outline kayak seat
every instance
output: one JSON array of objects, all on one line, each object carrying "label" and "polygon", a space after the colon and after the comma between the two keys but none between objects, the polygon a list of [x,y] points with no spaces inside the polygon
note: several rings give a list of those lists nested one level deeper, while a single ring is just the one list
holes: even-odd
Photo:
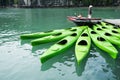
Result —
[{"label": "kayak seat", "polygon": [[63,33],[56,33],[58,34],[53,34],[53,36],[58,36],[62,34]]},{"label": "kayak seat", "polygon": [[89,35],[87,33],[83,33],[81,36],[87,37]]},{"label": "kayak seat", "polygon": [[97,30],[103,30],[101,28],[97,28]]},{"label": "kayak seat", "polygon": [[115,25],[119,28],[120,28],[120,25]]},{"label": "kayak seat", "polygon": [[97,24],[101,24],[101,22],[97,22]]},{"label": "kayak seat", "polygon": [[87,41],[83,40],[82,40],[78,42],[78,45],[85,45],[86,46],[87,45]]},{"label": "kayak seat", "polygon": [[45,33],[53,32],[53,30],[48,31],[44,32]]},{"label": "kayak seat", "polygon": [[77,33],[74,33],[69,36],[77,36]]},{"label": "kayak seat", "polygon": [[77,29],[72,29],[69,31],[77,31]]},{"label": "kayak seat", "polygon": [[103,26],[102,28],[104,29],[108,29],[107,28]]},{"label": "kayak seat", "polygon": [[67,39],[66,41],[65,39],[61,41],[56,44],[62,45],[65,45],[67,43]]},{"label": "kayak seat", "polygon": [[104,35],[109,36],[113,36],[109,33],[105,33]]},{"label": "kayak seat", "polygon": [[114,33],[119,33],[117,31],[113,30],[111,31]]},{"label": "kayak seat", "polygon": [[118,29],[118,27],[113,27],[114,29]]},{"label": "kayak seat", "polygon": [[97,37],[97,40],[100,41],[104,41],[106,40],[102,37]]},{"label": "kayak seat", "polygon": [[98,34],[94,31],[91,31],[91,34]]}]

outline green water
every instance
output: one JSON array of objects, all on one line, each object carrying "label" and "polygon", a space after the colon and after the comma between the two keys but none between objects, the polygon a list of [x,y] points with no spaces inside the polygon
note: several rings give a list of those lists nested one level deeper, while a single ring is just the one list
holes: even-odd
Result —
[{"label": "green water", "polygon": [[[0,9],[0,80],[120,80],[120,57],[116,60],[114,60],[110,57],[109,57],[107,53],[104,52],[99,49],[94,45],[91,46],[90,54],[85,59],[81,64],[80,66],[76,65],[76,61],[74,55],[74,44],[73,47],[72,47],[62,54],[55,57],[47,61],[46,63],[42,64],[41,63],[39,59],[40,55],[48,48],[56,42],[45,44],[44,44],[34,47],[33,48],[30,44],[30,40],[22,40],[20,39],[20,35],[26,33],[31,33],[41,31],[45,31],[57,29],[67,28],[75,26],[75,24],[67,20],[65,17],[73,15],[76,11],[76,13],[80,13],[84,16],[87,16],[87,8],[72,8],[60,9],[56,8],[48,9],[50,8],[44,9],[11,9],[7,8],[9,9]],[[120,9],[118,8],[94,8],[93,11],[93,17],[105,18],[109,18],[113,19],[120,18]],[[120,52],[119,48],[118,49]]]}]

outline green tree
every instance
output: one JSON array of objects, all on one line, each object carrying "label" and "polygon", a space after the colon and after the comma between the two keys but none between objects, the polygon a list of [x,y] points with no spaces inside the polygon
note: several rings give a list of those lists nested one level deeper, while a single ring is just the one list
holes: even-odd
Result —
[{"label": "green tree", "polygon": [[14,4],[17,4],[18,2],[18,0],[14,0]]},{"label": "green tree", "polygon": [[86,6],[90,5],[91,4],[91,0],[82,0],[83,5]]}]

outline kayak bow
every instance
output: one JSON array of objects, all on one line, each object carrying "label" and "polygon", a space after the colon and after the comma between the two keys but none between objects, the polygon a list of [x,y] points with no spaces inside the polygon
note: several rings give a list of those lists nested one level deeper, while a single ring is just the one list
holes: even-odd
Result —
[{"label": "kayak bow", "polygon": [[69,35],[70,35],[76,31],[78,27],[73,27],[69,29],[68,30],[61,32],[48,36],[47,36],[33,40],[31,42],[32,46],[38,45],[41,44],[50,42],[59,40]]},{"label": "kayak bow", "polygon": [[43,63],[47,61],[49,59],[61,53],[73,45],[78,38],[81,33],[86,27],[79,27],[78,26],[77,31],[70,35],[57,42],[57,43],[52,46],[43,54],[42,55],[40,58],[41,62]]},{"label": "kayak bow", "polygon": [[87,28],[85,31],[84,29],[84,31],[79,38],[76,43],[75,48],[75,54],[78,65],[79,65],[82,60],[86,57],[89,51],[91,43],[91,39],[89,35]]}]

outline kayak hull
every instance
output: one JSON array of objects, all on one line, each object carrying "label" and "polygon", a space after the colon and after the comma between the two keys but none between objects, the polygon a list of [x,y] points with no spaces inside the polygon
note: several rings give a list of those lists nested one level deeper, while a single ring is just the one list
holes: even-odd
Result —
[{"label": "kayak hull", "polygon": [[102,36],[113,44],[116,45],[118,45],[119,47],[120,43],[120,38],[117,37],[112,35],[112,34],[103,30],[103,29],[96,26],[93,27],[94,31],[95,31],[100,35]]},{"label": "kayak hull", "polygon": [[118,52],[114,46],[109,42],[101,36],[91,29],[89,27],[89,33],[92,39],[92,40],[96,46],[100,48],[102,50],[106,52],[114,59],[116,59],[118,55]]},{"label": "kayak hull", "polygon": [[112,29],[118,31],[120,34],[120,26],[109,24],[110,23],[101,22],[101,25],[105,27],[106,27],[106,28],[111,30]]},{"label": "kayak hull", "polygon": [[23,34],[19,37],[22,39],[30,39],[39,38],[47,36],[54,34],[58,34],[57,33],[65,31],[67,29],[62,29],[58,30],[53,30],[44,32],[40,32],[27,34]]},{"label": "kayak hull", "polygon": [[87,29],[85,30],[84,31],[80,36],[77,41],[75,47],[75,54],[78,65],[80,64],[82,60],[86,57],[90,49],[91,42],[91,38],[90,37]]},{"label": "kayak hull", "polygon": [[47,36],[33,40],[31,42],[32,47],[33,46],[41,44],[50,42],[59,40],[69,35],[70,35],[77,30],[78,27],[72,27],[72,28],[65,31],[61,32],[48,36]]},{"label": "kayak hull", "polygon": [[105,26],[104,26],[97,24],[96,26],[103,29],[104,31],[109,33],[112,34],[112,35],[117,37],[120,38],[120,34],[117,30],[112,28],[108,28]]},{"label": "kayak hull", "polygon": [[43,54],[42,55],[40,58],[41,62],[43,63],[47,61],[49,59],[61,53],[64,53],[62,52],[66,50],[73,45],[78,38],[81,33],[85,28],[86,27],[78,27],[77,31],[70,35],[62,39],[52,46]]}]

